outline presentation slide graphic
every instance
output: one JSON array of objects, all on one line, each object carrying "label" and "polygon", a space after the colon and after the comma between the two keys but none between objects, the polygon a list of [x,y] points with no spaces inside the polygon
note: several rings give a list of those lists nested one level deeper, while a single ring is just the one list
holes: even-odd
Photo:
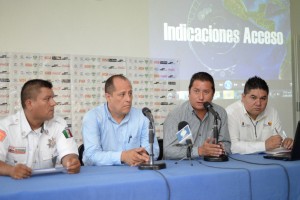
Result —
[{"label": "presentation slide graphic", "polygon": [[251,76],[257,75],[262,77],[267,80],[291,80],[291,50],[290,11],[290,5],[288,0],[277,1],[273,0],[180,0],[176,1],[170,0],[165,0],[157,1],[150,1],[149,15],[150,45],[150,57],[168,57],[180,60],[179,80],[189,80],[192,74],[199,71],[206,71],[212,74],[216,80],[246,80]]}]

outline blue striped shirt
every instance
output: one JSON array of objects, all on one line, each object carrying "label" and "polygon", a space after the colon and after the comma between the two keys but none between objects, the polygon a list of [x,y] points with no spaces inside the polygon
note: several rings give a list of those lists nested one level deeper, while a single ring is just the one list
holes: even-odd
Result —
[{"label": "blue striped shirt", "polygon": [[[145,117],[140,109],[132,107],[130,111],[121,122],[120,125],[115,121],[108,110],[107,103],[106,103],[93,109],[86,113],[83,119],[82,129],[84,145],[85,149],[83,155],[83,162],[87,165],[117,165],[121,164],[121,152],[135,148],[144,147],[148,153],[150,153],[149,136],[149,120]],[[156,137],[153,145],[154,157],[156,160],[160,151]]]}]

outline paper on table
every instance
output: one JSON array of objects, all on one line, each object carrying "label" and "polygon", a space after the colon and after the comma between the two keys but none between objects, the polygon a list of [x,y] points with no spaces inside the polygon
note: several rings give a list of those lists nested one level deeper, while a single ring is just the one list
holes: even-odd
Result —
[{"label": "paper on table", "polygon": [[289,149],[287,149],[283,147],[280,147],[269,151],[267,151],[264,153],[271,154],[278,154],[286,152],[291,152],[291,150]]},{"label": "paper on table", "polygon": [[57,168],[52,168],[40,169],[36,169],[32,171],[32,175],[48,174],[58,173],[65,172],[67,171],[63,168],[65,167],[59,167]]}]

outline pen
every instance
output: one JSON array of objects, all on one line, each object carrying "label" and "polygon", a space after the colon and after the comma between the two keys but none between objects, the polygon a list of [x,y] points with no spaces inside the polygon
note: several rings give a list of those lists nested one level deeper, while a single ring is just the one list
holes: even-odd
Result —
[{"label": "pen", "polygon": [[287,136],[285,132],[286,131],[282,131],[283,136],[286,138],[287,138]]},{"label": "pen", "polygon": [[130,143],[130,139],[133,137],[130,135],[128,141],[128,143]]},{"label": "pen", "polygon": [[[286,131],[282,131],[282,135],[286,138],[287,138],[287,136],[285,132]],[[279,135],[280,135],[277,129],[275,128],[276,133]]]}]

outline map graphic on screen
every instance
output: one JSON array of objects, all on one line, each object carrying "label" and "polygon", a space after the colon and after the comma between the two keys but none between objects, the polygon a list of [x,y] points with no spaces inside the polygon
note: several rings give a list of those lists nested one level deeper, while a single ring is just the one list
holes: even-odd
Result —
[{"label": "map graphic on screen", "polygon": [[188,80],[192,74],[198,71],[206,71],[212,74],[216,80],[244,80],[254,75],[260,76],[267,80],[291,80],[290,29],[290,5],[288,0],[261,0],[259,1],[247,0],[179,0],[175,1],[169,0],[155,0],[150,2],[149,21],[150,19],[150,53],[151,57],[166,57],[179,59],[180,65],[179,79]]}]

